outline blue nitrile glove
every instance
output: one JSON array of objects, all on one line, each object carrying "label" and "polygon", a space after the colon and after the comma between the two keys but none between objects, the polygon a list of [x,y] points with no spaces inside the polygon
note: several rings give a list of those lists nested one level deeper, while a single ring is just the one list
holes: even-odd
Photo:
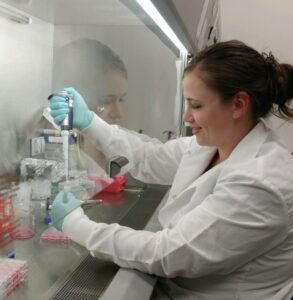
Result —
[{"label": "blue nitrile glove", "polygon": [[51,214],[52,218],[52,224],[57,230],[62,231],[63,221],[64,223],[64,218],[73,211],[81,206],[81,201],[75,198],[75,197],[72,193],[68,192],[59,192],[55,199],[54,200],[52,206]]},{"label": "blue nitrile glove", "polygon": [[[88,127],[92,121],[94,115],[92,111],[90,111],[82,96],[72,87],[62,89],[73,97],[73,127],[81,131]],[[53,96],[50,100],[51,115],[54,119],[55,123],[60,125],[68,113],[69,111],[67,104],[64,98],[59,96]]]}]

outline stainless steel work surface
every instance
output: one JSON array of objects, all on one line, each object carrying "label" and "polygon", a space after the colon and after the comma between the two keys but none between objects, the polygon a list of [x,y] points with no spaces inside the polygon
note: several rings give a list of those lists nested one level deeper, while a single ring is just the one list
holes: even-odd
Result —
[{"label": "stainless steel work surface", "polygon": [[[69,247],[59,246],[45,246],[40,243],[40,235],[46,229],[46,225],[41,221],[40,212],[34,220],[35,224],[35,235],[33,239],[21,241],[15,241],[2,250],[0,254],[4,256],[6,251],[14,251],[17,259],[23,259],[28,261],[29,268],[27,281],[6,298],[9,300],[27,300],[54,299],[58,300],[63,299],[97,299],[107,287],[119,269],[115,264],[97,259],[90,256],[87,250],[73,242]],[[128,226],[137,229],[143,229],[145,225],[159,204],[167,190],[167,187],[155,186],[148,186],[144,189],[131,188],[118,194],[102,193],[98,196],[103,202],[99,205],[95,205],[84,207],[87,215],[93,220],[101,222],[110,223],[118,222],[122,225]]]}]

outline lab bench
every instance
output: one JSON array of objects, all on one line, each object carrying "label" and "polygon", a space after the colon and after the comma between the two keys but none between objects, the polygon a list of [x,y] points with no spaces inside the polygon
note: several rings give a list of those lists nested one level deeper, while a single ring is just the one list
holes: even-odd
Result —
[{"label": "lab bench", "polygon": [[[73,242],[69,246],[53,245],[45,245],[40,242],[40,236],[48,226],[42,220],[42,214],[45,210],[41,212],[37,210],[34,220],[34,228],[35,234],[32,239],[26,240],[14,241],[0,251],[1,256],[8,251],[13,251],[18,259],[28,261],[28,275],[26,281],[18,287],[5,299],[10,300],[40,300],[52,299],[56,300],[97,299],[107,300],[112,299],[149,299],[157,278],[132,270],[121,269],[115,264],[92,257],[86,249]],[[155,231],[157,226],[157,212],[169,187],[157,185],[149,185],[142,187],[128,187],[122,192],[117,194],[103,193],[98,194],[103,203],[84,206],[85,213],[94,221],[108,223],[118,223],[139,230],[145,228],[151,231]]]}]

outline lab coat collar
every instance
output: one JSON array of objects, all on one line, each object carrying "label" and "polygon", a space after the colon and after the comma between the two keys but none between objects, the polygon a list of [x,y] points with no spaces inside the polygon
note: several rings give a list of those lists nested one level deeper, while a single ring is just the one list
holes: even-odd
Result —
[{"label": "lab coat collar", "polygon": [[230,155],[226,163],[238,163],[245,160],[249,158],[252,158],[256,156],[261,146],[267,138],[269,131],[268,127],[266,126],[262,120],[261,119],[255,126],[240,142],[235,148]]},{"label": "lab coat collar", "polygon": [[178,169],[175,177],[173,182],[177,183],[171,186],[171,194],[174,195],[174,198],[180,193],[191,185],[197,180],[207,167],[215,153],[217,149],[214,147],[210,147],[195,145],[197,144],[194,136],[190,146],[185,153]]},{"label": "lab coat collar", "polygon": [[[196,187],[207,178],[210,179],[219,175],[219,167],[229,164],[239,163],[256,156],[261,146],[267,138],[269,130],[266,126],[263,121],[259,121],[255,126],[239,143],[232,152],[227,160],[219,164],[217,168],[212,168],[205,176],[201,176],[213,157],[217,149],[214,147],[197,146],[197,151],[195,147],[191,147],[187,152],[181,163],[180,168],[177,173],[174,181],[177,184],[172,186],[171,192],[175,197],[180,194],[185,190],[188,190]],[[194,146],[194,143],[191,144]]]},{"label": "lab coat collar", "polygon": [[[267,138],[269,131],[268,129],[261,120],[241,141],[235,148],[227,160],[216,166],[204,174],[201,173],[205,170],[217,149],[213,147],[195,147],[194,149],[190,148],[186,153],[182,160],[180,167],[176,175],[174,182],[176,182],[171,189],[169,198],[166,204],[161,210],[159,215],[159,219],[163,227],[169,226],[173,227],[182,214],[181,212],[182,207],[186,206],[186,210],[190,209],[201,202],[212,190],[221,172],[223,166],[227,166],[229,164],[233,164],[245,161],[256,156],[261,146]],[[193,197],[193,201],[190,200],[195,191],[196,189],[196,197]],[[180,201],[175,201],[180,197],[181,197]]]}]

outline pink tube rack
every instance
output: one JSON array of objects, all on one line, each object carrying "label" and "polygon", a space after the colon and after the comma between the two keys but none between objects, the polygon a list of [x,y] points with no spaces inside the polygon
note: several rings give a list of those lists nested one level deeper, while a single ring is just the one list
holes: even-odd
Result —
[{"label": "pink tube rack", "polygon": [[25,261],[6,258],[1,259],[0,257],[0,300],[2,300],[23,282],[25,281],[27,274],[28,269],[27,262]]},{"label": "pink tube rack", "polygon": [[70,237],[63,233],[57,230],[53,227],[49,227],[49,228],[45,230],[42,234],[40,238],[43,245],[56,244],[54,245],[69,246],[71,242],[71,241]]},{"label": "pink tube rack", "polygon": [[33,237],[34,236],[34,232],[31,228],[27,228],[23,229],[22,228],[14,230],[11,234],[12,239],[16,240],[20,240],[29,239]]}]

